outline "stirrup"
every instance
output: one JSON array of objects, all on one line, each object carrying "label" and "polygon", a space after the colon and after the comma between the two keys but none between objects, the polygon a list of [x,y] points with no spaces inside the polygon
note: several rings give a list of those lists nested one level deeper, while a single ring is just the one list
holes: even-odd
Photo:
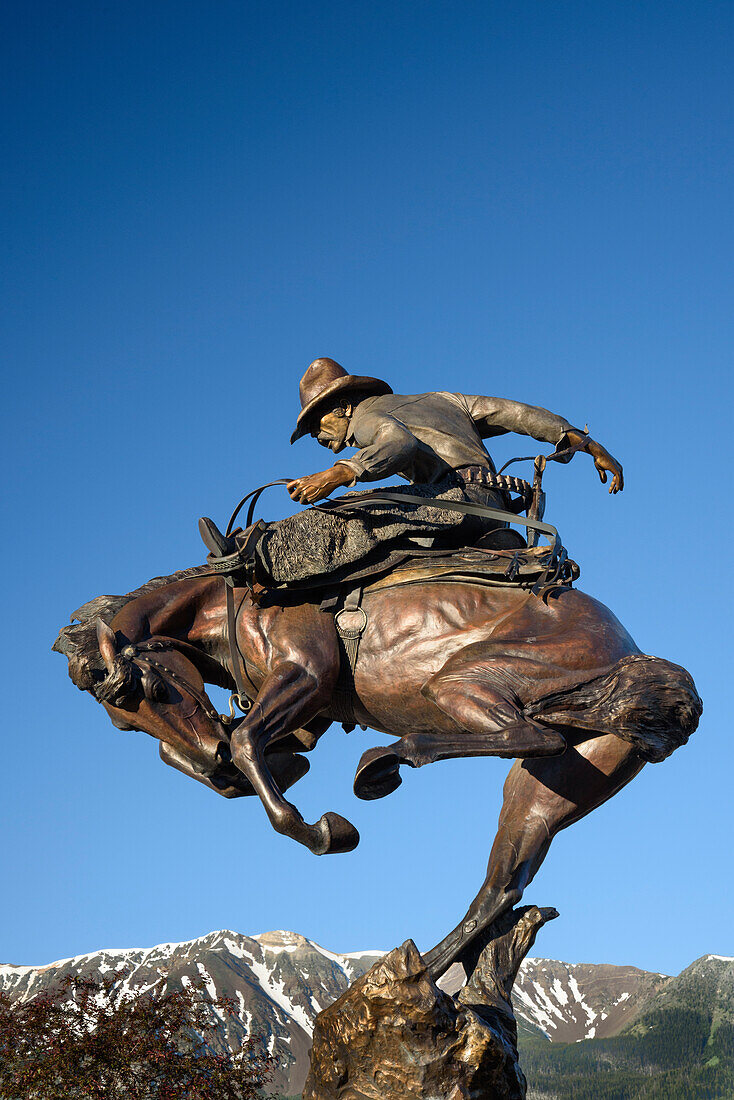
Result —
[{"label": "stirrup", "polygon": [[[244,532],[239,531],[236,535],[224,536],[207,516],[199,520],[199,529],[203,540],[210,549],[206,563],[213,572],[250,587],[255,583],[256,563],[254,551],[267,525],[260,519]],[[229,551],[222,554],[222,550]]]},{"label": "stirrup", "polygon": [[207,556],[207,564],[213,573],[220,574],[226,576],[242,575],[249,585],[251,579],[250,575],[254,564],[253,560],[244,557],[239,550],[234,553],[219,557],[209,554]]}]

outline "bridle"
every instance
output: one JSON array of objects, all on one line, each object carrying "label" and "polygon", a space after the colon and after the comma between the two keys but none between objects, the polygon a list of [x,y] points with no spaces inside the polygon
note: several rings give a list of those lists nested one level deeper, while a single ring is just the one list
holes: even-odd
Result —
[{"label": "bridle", "polygon": [[226,726],[230,725],[236,717],[233,700],[237,701],[244,713],[249,707],[244,708],[235,693],[229,698],[230,714],[220,714],[212,705],[205,692],[196,687],[185,677],[151,655],[154,651],[162,651],[176,649],[185,656],[189,656],[190,644],[171,638],[162,637],[135,644],[129,644],[122,648],[121,655],[139,664],[155,670],[165,680],[170,680],[193,698],[209,719],[219,722]]},{"label": "bridle", "polygon": [[[567,460],[585,446],[582,442],[550,455],[530,456],[510,460],[499,470],[497,487],[522,493],[527,513],[527,518],[506,510],[464,501],[451,501],[428,496],[382,490],[362,494],[356,499],[329,500],[314,506],[322,510],[346,511],[374,503],[399,504],[413,506],[429,504],[433,506],[506,523],[518,524],[526,527],[534,543],[541,534],[549,538],[551,545],[547,570],[532,589],[539,592],[559,575],[568,556],[556,528],[543,522],[544,498],[542,478],[547,462]],[[194,698],[207,716],[229,727],[237,718],[235,706],[245,715],[250,711],[257,689],[248,677],[245,661],[237,643],[236,626],[239,608],[235,609],[233,578],[225,576],[227,622],[226,635],[232,674],[237,690],[230,694],[228,715],[218,713],[212,706],[206,695],[166,665],[150,656],[151,652],[174,648],[186,654],[189,644],[172,639],[155,639],[123,648],[122,654],[150,667],[179,685]],[[246,527],[252,525],[255,508],[263,492],[270,487],[288,484],[293,478],[281,478],[262,485],[246,494],[238,503],[228,522],[225,535],[230,535],[240,510],[249,500]],[[505,478],[506,486],[500,480],[505,469],[515,462],[533,460],[535,473],[533,485],[516,478]]]}]

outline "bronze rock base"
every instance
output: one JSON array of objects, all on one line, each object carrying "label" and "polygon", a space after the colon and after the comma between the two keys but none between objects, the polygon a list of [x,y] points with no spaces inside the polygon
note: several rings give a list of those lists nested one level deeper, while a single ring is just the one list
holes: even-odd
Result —
[{"label": "bronze rock base", "polygon": [[555,910],[526,907],[508,913],[493,929],[493,937],[482,952],[470,981],[452,998],[431,980],[425,963],[411,939],[388,954],[316,1018],[310,1070],[303,1092],[303,1100],[525,1100],[526,1082],[518,1062],[516,1025],[509,997],[518,969],[542,924],[558,915]]}]

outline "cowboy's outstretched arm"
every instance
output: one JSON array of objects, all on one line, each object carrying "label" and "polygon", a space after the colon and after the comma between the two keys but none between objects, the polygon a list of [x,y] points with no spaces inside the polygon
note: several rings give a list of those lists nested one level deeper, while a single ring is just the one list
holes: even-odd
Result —
[{"label": "cowboy's outstretched arm", "polygon": [[615,494],[623,489],[624,483],[622,466],[601,444],[594,440],[585,432],[572,426],[567,420],[541,407],[510,400],[479,395],[465,396],[467,408],[481,436],[485,438],[509,432],[530,436],[540,441],[550,443],[561,449],[581,443],[584,450],[592,456],[602,484],[607,482],[607,472],[612,476],[609,492]]},{"label": "cowboy's outstretched arm", "polygon": [[310,504],[325,499],[336,489],[342,486],[352,484],[354,480],[354,472],[341,463],[338,463],[326,470],[295,479],[287,484],[287,489],[292,499],[303,504]]},{"label": "cowboy's outstretched arm", "polygon": [[591,455],[598,473],[603,484],[607,482],[607,472],[612,473],[612,480],[609,489],[610,494],[615,494],[624,488],[623,470],[621,465],[601,444],[589,437],[587,433],[575,429],[571,429],[565,433],[565,440],[571,447],[581,442],[585,451]]},{"label": "cowboy's outstretched arm", "polygon": [[418,446],[418,440],[403,424],[388,415],[362,415],[356,422],[355,442],[361,447],[356,454],[347,459],[340,459],[329,469],[297,479],[287,485],[287,489],[293,499],[306,504],[324,499],[335,489],[344,485],[352,485],[356,481],[370,481],[383,479],[403,470],[412,458]]}]

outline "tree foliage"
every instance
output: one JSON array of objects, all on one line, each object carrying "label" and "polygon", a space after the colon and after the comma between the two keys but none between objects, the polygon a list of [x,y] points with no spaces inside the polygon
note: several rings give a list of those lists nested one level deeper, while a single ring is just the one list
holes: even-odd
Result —
[{"label": "tree foliage", "polygon": [[211,1000],[202,982],[167,992],[164,979],[141,995],[121,990],[124,973],[100,978],[66,977],[58,987],[23,1003],[0,992],[0,1100],[252,1100],[270,1079],[274,1060],[251,1038],[235,1053],[217,1041],[218,1025],[236,1012],[231,999]]}]

